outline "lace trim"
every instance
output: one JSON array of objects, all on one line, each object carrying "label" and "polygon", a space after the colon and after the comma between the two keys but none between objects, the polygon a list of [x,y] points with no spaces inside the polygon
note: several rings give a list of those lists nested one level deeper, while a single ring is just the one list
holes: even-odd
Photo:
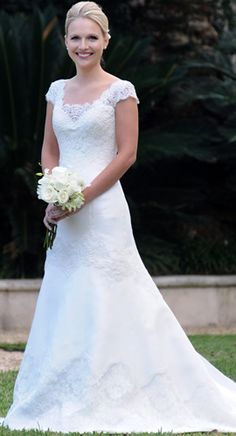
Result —
[{"label": "lace trim", "polygon": [[91,107],[93,103],[86,103],[82,104],[77,104],[75,105],[65,104],[64,103],[62,107],[64,112],[74,121],[75,121],[82,116],[81,115],[85,112]]},{"label": "lace trim", "polygon": [[63,85],[61,100],[62,98],[62,106],[64,111],[73,121],[77,121],[83,113],[87,112],[90,108],[100,103],[111,106],[113,109],[119,101],[124,100],[130,97],[135,99],[139,104],[139,100],[136,94],[135,88],[131,83],[127,81],[118,80],[114,82],[96,99],[94,101],[81,104],[73,104],[63,103],[63,93],[64,87]]},{"label": "lace trim", "polygon": [[45,96],[46,100],[47,101],[52,103],[55,104],[57,96],[61,86],[64,82],[64,80],[62,79],[60,80],[59,80],[52,82],[48,90],[48,91]]},{"label": "lace trim", "polygon": [[109,425],[113,428],[128,422],[135,422],[136,428],[152,431],[155,427],[160,430],[160,423],[166,427],[171,426],[176,429],[183,427],[183,416],[185,416],[186,422],[197,428],[204,417],[197,416],[195,409],[199,410],[199,405],[209,394],[212,398],[215,393],[214,389],[210,389],[201,382],[189,390],[188,394],[183,396],[183,391],[174,388],[172,379],[167,370],[157,371],[150,377],[148,382],[142,385],[138,385],[128,365],[121,362],[115,362],[106,368],[101,376],[96,376],[92,370],[92,364],[86,352],[76,359],[72,359],[63,369],[55,366],[48,360],[38,371],[38,361],[28,352],[24,365],[18,376],[14,394],[14,404],[12,408],[14,420],[14,413],[19,407],[19,413],[23,413],[30,423],[38,422],[41,426],[45,421],[50,428],[59,431],[62,412],[67,425],[69,420],[70,431],[84,428],[84,431],[94,430],[93,426],[103,429]]},{"label": "lace trim", "polygon": [[121,81],[121,83],[116,86],[112,92],[110,92],[106,99],[108,104],[110,104],[114,107],[119,101],[124,100],[130,97],[133,98],[139,103],[139,99],[138,98],[134,87],[132,83],[128,81]]},{"label": "lace trim", "polygon": [[65,95],[65,87],[66,81],[65,79],[61,89],[61,98],[63,106],[76,107],[81,107],[85,106],[85,107],[94,105],[95,104],[101,100],[106,96],[106,94],[110,93],[113,88],[114,87],[121,82],[123,82],[119,79],[109,85],[108,87],[103,90],[99,96],[90,102],[81,103],[77,103],[73,104],[67,103],[64,102],[65,98],[64,93]]},{"label": "lace trim", "polygon": [[65,113],[70,116],[71,119],[75,121],[85,112],[93,106],[100,103],[112,106],[114,108],[119,101],[124,100],[130,97],[135,99],[139,104],[139,100],[134,87],[131,82],[119,79],[112,83],[108,88],[104,90],[98,98],[91,102],[87,102],[82,104],[74,104],[64,103],[64,91],[66,80],[61,79],[57,81],[52,82],[46,95],[46,100],[51,102],[55,105],[56,99],[60,100],[63,109]]}]

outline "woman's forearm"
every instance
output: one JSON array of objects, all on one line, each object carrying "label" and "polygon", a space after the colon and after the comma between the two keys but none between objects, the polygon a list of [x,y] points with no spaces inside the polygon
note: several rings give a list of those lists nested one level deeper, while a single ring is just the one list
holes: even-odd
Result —
[{"label": "woman's forearm", "polygon": [[42,168],[43,172],[46,168],[50,171],[56,166],[58,166],[59,162],[59,155],[57,154],[43,152],[45,151],[42,148],[41,163]]}]

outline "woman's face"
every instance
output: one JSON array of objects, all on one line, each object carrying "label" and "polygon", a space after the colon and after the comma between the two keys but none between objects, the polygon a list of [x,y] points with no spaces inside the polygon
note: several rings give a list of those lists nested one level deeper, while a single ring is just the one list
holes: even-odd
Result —
[{"label": "woman's face", "polygon": [[81,17],[76,19],[71,22],[68,28],[68,32],[65,38],[65,40],[69,55],[75,64],[80,68],[90,68],[100,63],[103,51],[106,47],[108,43],[108,38],[105,37],[100,27],[97,23],[92,20],[88,18],[83,18]]}]

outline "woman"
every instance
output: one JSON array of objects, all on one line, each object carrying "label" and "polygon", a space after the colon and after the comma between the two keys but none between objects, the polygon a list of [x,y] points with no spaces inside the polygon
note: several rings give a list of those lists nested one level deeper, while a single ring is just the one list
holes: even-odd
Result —
[{"label": "woman", "polygon": [[67,13],[65,42],[68,52],[76,67],[76,75],[72,79],[53,82],[47,94],[48,103],[42,154],[42,167],[51,169],[59,164],[78,172],[87,185],[84,191],[85,205],[74,213],[69,213],[51,205],[47,207],[44,222],[48,230],[53,223],[58,223],[57,235],[52,249],[47,254],[45,273],[27,346],[15,386],[13,403],[3,423],[13,429],[38,429],[68,432],[72,431],[83,432],[101,431],[108,432],[190,432],[214,430],[232,432],[236,431],[236,384],[222,374],[196,352],[172,313],[164,301],[141,261],[134,242],[128,207],[119,180],[135,160],[138,134],[137,107],[138,100],[133,85],[106,72],[100,65],[102,54],[109,42],[108,19],[94,2],[78,2]]}]

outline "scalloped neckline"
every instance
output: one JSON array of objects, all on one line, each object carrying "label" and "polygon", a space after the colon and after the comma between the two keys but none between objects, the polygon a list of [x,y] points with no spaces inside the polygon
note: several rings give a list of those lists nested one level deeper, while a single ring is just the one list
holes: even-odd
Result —
[{"label": "scalloped neckline", "polygon": [[91,106],[102,99],[104,95],[105,94],[110,91],[111,88],[117,83],[121,81],[121,79],[118,79],[113,82],[106,88],[102,92],[97,98],[90,102],[79,103],[69,104],[71,103],[66,103],[64,102],[65,92],[65,88],[66,82],[70,79],[64,79],[62,89],[62,96],[61,94],[62,106],[65,107],[89,107]]}]

